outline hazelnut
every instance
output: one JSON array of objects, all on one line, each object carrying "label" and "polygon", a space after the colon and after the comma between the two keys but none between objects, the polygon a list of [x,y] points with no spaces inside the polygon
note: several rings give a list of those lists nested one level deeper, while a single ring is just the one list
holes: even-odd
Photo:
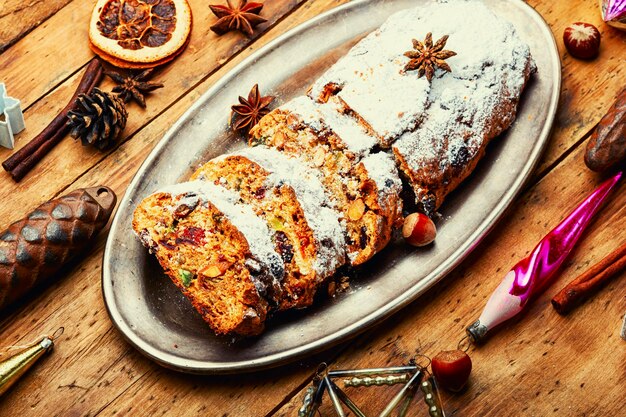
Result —
[{"label": "hazelnut", "polygon": [[282,149],[284,146],[286,141],[286,137],[284,133],[282,132],[277,132],[274,136],[274,146],[280,149]]},{"label": "hazelnut", "polygon": [[563,38],[565,46],[569,53],[576,58],[585,59],[593,58],[598,54],[600,45],[601,35],[597,28],[593,25],[582,22],[576,22],[566,28],[563,34]]},{"label": "hazelnut", "polygon": [[436,227],[432,220],[424,214],[415,212],[405,218],[402,233],[407,243],[414,246],[418,246],[418,247],[427,245],[435,240],[437,232]]},{"label": "hazelnut", "polygon": [[434,357],[431,365],[433,373],[439,385],[448,390],[454,392],[458,392],[466,385],[472,369],[472,362],[470,358],[464,351],[457,350],[445,351],[441,352]]}]

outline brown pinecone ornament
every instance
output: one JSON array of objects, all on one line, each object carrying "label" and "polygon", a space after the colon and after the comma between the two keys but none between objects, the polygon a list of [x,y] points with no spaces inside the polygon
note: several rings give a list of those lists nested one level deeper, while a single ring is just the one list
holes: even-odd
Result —
[{"label": "brown pinecone ornament", "polygon": [[105,186],[84,189],[79,189],[66,195],[44,203],[32,212],[27,217],[12,224],[0,235],[0,309],[22,296],[34,286],[49,279],[72,258],[92,242],[100,230],[106,225],[116,203],[116,197],[113,191]]},{"label": "brown pinecone ornament", "polygon": [[91,145],[101,150],[107,149],[113,145],[119,134],[125,127],[127,119],[127,112],[123,100],[110,93],[104,92],[95,87],[89,95],[81,94],[77,99],[78,109],[68,112],[69,124],[71,127],[70,135],[76,139],[80,138],[83,145]]}]

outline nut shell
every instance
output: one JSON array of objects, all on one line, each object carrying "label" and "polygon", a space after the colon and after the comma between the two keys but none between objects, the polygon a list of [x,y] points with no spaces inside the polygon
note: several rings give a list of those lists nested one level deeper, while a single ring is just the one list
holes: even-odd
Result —
[{"label": "nut shell", "polygon": [[470,358],[465,352],[458,350],[442,351],[432,359],[431,365],[435,378],[440,386],[450,391],[457,392],[461,390],[466,385],[472,369],[472,362]]},{"label": "nut shell", "polygon": [[405,219],[402,231],[403,237],[405,238],[406,242],[413,246],[421,247],[429,244],[435,240],[437,233],[436,227],[432,220],[427,216],[425,214],[416,212],[408,215]]},{"label": "nut shell", "polygon": [[563,34],[563,38],[564,44],[570,55],[580,59],[591,59],[598,55],[600,46],[601,34],[595,26],[584,22],[576,22],[566,28]]},{"label": "nut shell", "polygon": [[598,172],[604,172],[617,168],[626,161],[626,88],[624,88],[613,105],[599,123],[597,127],[592,134],[587,144],[585,156],[585,162],[589,169]]}]

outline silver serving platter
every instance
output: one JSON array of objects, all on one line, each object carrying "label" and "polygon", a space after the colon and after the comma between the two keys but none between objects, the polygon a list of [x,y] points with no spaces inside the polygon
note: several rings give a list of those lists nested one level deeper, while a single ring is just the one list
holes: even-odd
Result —
[{"label": "silver serving platter", "polygon": [[258,337],[244,340],[215,336],[189,303],[164,274],[155,259],[140,244],[131,229],[132,214],[137,202],[162,186],[185,180],[196,167],[212,157],[244,146],[243,141],[228,133],[227,120],[231,106],[239,95],[245,95],[256,82],[264,92],[277,96],[280,103],[305,92],[309,85],[364,35],[378,27],[393,12],[418,5],[425,0],[363,0],[351,2],[321,15],[284,34],[253,54],[220,80],[180,118],[150,154],[132,181],[113,220],[104,255],[102,280],[104,299],[113,323],[137,349],[164,366],[191,373],[229,373],[254,370],[280,365],[322,350],[356,335],[384,319],[416,299],[460,263],[485,236],[511,205],[535,166],[548,140],[559,97],[561,75],[559,55],[552,33],[542,17],[524,2],[517,0],[486,0],[487,5],[499,15],[512,22],[530,47],[538,69],[524,93],[517,119],[511,129],[489,147],[487,155],[473,174],[444,204],[436,243],[425,249],[414,249],[397,240],[367,264],[352,282],[353,291],[331,298],[322,296],[312,308],[279,314],[268,321],[265,333]]}]

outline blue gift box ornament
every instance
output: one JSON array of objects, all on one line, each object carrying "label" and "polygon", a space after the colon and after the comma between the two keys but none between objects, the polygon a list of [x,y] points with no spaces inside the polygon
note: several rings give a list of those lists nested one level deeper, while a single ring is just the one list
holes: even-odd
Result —
[{"label": "blue gift box ornament", "polygon": [[11,97],[7,96],[5,84],[0,82],[0,145],[13,150],[14,144],[14,135],[22,131],[25,127],[23,115],[19,100]]}]

